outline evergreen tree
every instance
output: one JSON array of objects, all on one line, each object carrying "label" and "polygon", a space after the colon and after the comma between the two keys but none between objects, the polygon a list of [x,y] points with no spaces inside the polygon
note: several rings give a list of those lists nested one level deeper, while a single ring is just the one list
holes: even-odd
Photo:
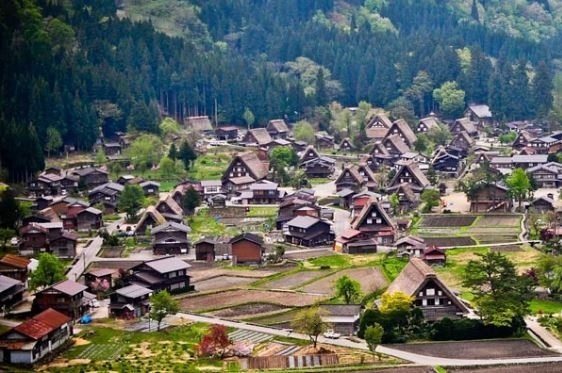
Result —
[{"label": "evergreen tree", "polygon": [[513,76],[509,89],[503,91],[507,95],[506,100],[508,107],[507,118],[519,120],[529,118],[532,114],[530,105],[531,97],[527,72],[526,61],[520,61],[516,66],[516,67],[513,71]]},{"label": "evergreen tree", "polygon": [[169,149],[168,156],[169,158],[174,161],[178,158],[178,152],[176,147],[174,143],[173,142]]},{"label": "evergreen tree", "polygon": [[22,212],[20,206],[18,202],[15,198],[15,192],[10,188],[6,188],[0,195],[0,228],[8,228],[13,229],[17,228],[19,220],[23,217]]},{"label": "evergreen tree", "polygon": [[471,62],[465,78],[466,82],[465,84],[468,102],[473,103],[484,103],[488,102],[489,83],[492,72],[492,65],[488,58],[484,55],[479,47],[475,47],[471,49]]},{"label": "evergreen tree", "polygon": [[315,101],[317,106],[325,106],[328,102],[328,98],[327,94],[323,68],[319,68],[316,76],[315,83]]},{"label": "evergreen tree", "polygon": [[543,61],[540,61],[535,70],[535,74],[532,87],[532,97],[536,116],[540,118],[545,118],[552,108],[553,102],[553,84],[551,72],[547,64]]},{"label": "evergreen tree", "polygon": [[478,10],[477,1],[475,0],[472,1],[471,12],[471,16],[476,22],[480,22],[479,12]]},{"label": "evergreen tree", "polygon": [[193,161],[197,158],[196,154],[189,143],[187,141],[183,141],[180,147],[179,153],[178,154],[178,158],[183,162],[185,170],[189,170]]}]

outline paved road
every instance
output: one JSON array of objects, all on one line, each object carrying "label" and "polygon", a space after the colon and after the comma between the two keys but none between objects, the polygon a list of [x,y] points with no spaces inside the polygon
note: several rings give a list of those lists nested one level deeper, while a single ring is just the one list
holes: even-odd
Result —
[{"label": "paved road", "polygon": [[[78,259],[67,273],[67,279],[75,281],[79,278],[92,261],[96,260],[97,255],[101,249],[102,243],[103,245],[103,240],[100,236],[96,236],[90,241],[88,247],[79,247],[77,251],[78,251],[77,259]],[[116,227],[124,222],[122,218],[106,226],[106,229],[110,234],[118,228]]]},{"label": "paved road", "polygon": [[561,341],[550,333],[550,332],[538,323],[536,317],[527,316],[525,319],[527,327],[542,340],[540,341],[548,344],[547,348],[555,352],[562,353],[562,341]]},{"label": "paved road", "polygon": [[376,351],[384,354],[400,358],[417,364],[433,366],[439,365],[442,366],[467,366],[490,365],[530,364],[535,363],[547,363],[562,362],[562,356],[548,357],[511,358],[491,359],[459,359],[443,358],[431,356],[421,355],[409,352],[402,351],[379,345],[376,349]]}]

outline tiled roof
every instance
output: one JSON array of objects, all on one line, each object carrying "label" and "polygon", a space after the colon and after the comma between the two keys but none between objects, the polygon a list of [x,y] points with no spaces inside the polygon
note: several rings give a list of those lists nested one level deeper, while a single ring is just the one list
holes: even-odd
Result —
[{"label": "tiled roof", "polygon": [[70,317],[63,314],[50,308],[32,318],[24,322],[13,328],[13,330],[34,340],[38,340],[67,323],[71,321]]}]

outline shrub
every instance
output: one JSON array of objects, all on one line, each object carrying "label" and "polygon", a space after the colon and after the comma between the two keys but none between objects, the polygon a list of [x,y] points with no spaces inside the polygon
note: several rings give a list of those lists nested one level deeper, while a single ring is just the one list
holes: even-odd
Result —
[{"label": "shrub", "polygon": [[453,320],[446,318],[434,323],[431,328],[430,335],[430,339],[439,341],[446,340],[462,340],[483,339],[502,338],[520,335],[525,325],[524,320],[520,318],[513,319],[511,325],[499,327],[491,324],[484,324],[481,320],[467,319]]}]

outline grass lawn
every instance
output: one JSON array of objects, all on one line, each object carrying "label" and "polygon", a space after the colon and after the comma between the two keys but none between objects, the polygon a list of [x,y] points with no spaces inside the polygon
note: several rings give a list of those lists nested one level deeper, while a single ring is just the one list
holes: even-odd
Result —
[{"label": "grass lawn", "polygon": [[305,268],[309,264],[313,267],[323,267],[338,268],[347,267],[351,266],[351,260],[350,256],[346,255],[332,255],[328,256],[311,259],[305,264]]},{"label": "grass lawn", "polygon": [[321,184],[325,184],[330,182],[333,181],[327,178],[312,178],[307,180],[309,181],[309,182],[312,186]]},{"label": "grass lawn", "polygon": [[246,215],[248,217],[277,217],[278,212],[278,208],[277,206],[273,206],[271,207],[250,207],[249,210]]},{"label": "grass lawn", "polygon": [[197,158],[188,172],[188,178],[198,180],[215,180],[220,179],[227,168],[232,158],[231,154],[223,153],[210,154],[202,155]]},{"label": "grass lawn", "polygon": [[223,362],[218,359],[199,359],[195,357],[196,346],[202,335],[209,329],[207,324],[191,324],[186,326],[173,327],[159,332],[130,332],[92,325],[85,327],[83,332],[78,336],[86,342],[74,346],[64,353],[62,357],[68,359],[91,359],[89,364],[70,367],[57,367],[56,372],[100,371],[141,372],[164,371],[196,371],[200,370],[223,371]]},{"label": "grass lawn", "polygon": [[553,314],[562,312],[562,301],[551,300],[533,299],[530,303],[530,307],[532,312],[534,313]]},{"label": "grass lawn", "polygon": [[382,271],[385,276],[389,281],[393,281],[399,274],[409,261],[392,255],[384,257],[381,261],[381,267]]},{"label": "grass lawn", "polygon": [[202,210],[196,215],[189,218],[188,224],[192,230],[191,234],[192,238],[197,239],[203,236],[224,236],[226,235],[233,236],[239,233],[239,229],[235,227],[228,227],[213,217],[208,215],[208,213],[206,210]]},{"label": "grass lawn", "polygon": [[160,192],[170,192],[178,182],[179,181],[173,180],[167,180],[165,181],[160,181]]}]

